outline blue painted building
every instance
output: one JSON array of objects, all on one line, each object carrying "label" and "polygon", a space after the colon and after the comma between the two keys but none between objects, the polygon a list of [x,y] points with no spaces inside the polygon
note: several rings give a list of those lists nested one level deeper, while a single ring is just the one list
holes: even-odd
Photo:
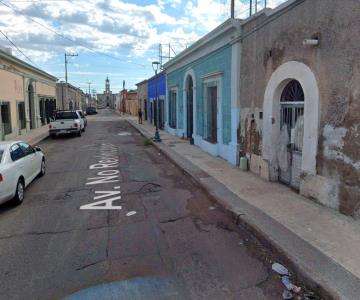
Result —
[{"label": "blue painted building", "polygon": [[[157,112],[156,93],[156,80],[155,75],[148,80],[148,106],[147,111],[148,115],[147,118],[149,122],[155,125],[156,123]],[[163,128],[165,124],[165,109],[166,87],[166,76],[164,72],[158,73],[157,80],[158,92],[159,106],[160,128]]]},{"label": "blue painted building", "polygon": [[164,66],[167,77],[167,91],[165,121],[165,127],[168,132],[188,139],[212,155],[219,156],[233,164],[237,164],[238,156],[238,149],[237,132],[239,124],[239,89],[240,57],[240,42],[238,38],[240,34],[240,20],[230,19],[195,43],[170,61]]}]

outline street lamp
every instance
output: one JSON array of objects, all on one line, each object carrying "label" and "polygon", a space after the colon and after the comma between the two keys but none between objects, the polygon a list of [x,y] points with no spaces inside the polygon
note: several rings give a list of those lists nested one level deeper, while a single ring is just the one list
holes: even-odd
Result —
[{"label": "street lamp", "polygon": [[155,92],[156,110],[156,129],[155,133],[154,138],[153,137],[154,142],[161,142],[161,140],[159,132],[159,112],[158,85],[158,79],[157,74],[160,67],[160,63],[157,61],[153,61],[152,64],[153,69],[155,72]]}]

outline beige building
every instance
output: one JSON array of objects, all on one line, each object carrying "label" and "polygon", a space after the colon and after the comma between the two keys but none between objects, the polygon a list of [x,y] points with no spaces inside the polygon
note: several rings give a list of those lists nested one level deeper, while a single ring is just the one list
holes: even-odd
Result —
[{"label": "beige building", "polygon": [[129,115],[137,116],[138,112],[138,104],[137,91],[135,90],[130,90],[125,92],[125,97],[126,113],[131,114]]},{"label": "beige building", "polygon": [[[65,110],[72,109],[82,109],[84,105],[85,99],[85,95],[82,90],[68,83],[68,87],[66,92],[66,83],[62,81],[56,84],[56,92],[58,101],[57,102],[57,109]],[[67,92],[67,97],[66,95]]]},{"label": "beige building", "polygon": [[136,83],[137,89],[138,107],[142,109],[143,115],[144,120],[147,120],[147,116],[148,96],[148,80],[145,80],[141,82],[137,84]]},{"label": "beige building", "polygon": [[8,140],[16,138],[19,135],[23,135],[32,130],[43,126],[49,123],[51,117],[56,109],[56,84],[57,78],[13,56],[10,51],[0,49],[0,126],[1,124],[0,140]]},{"label": "beige building", "polygon": [[240,96],[238,100],[240,104],[240,122],[238,130],[241,155],[249,158],[251,171],[269,180],[280,181],[300,191],[300,193],[324,205],[338,210],[347,215],[360,216],[360,38],[359,0],[289,0],[275,10],[267,9],[244,21],[242,25],[241,42]]}]

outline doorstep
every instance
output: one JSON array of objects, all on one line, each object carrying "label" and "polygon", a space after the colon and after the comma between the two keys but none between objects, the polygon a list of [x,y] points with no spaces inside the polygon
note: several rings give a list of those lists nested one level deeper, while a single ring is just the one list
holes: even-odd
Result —
[{"label": "doorstep", "polygon": [[[224,161],[206,153],[196,146],[189,145],[189,143],[164,131],[160,131],[162,143],[152,143],[157,148],[195,181],[230,214],[236,223],[249,229],[265,244],[286,258],[286,263],[290,264],[299,276],[309,287],[318,291],[323,295],[336,299],[359,299],[360,285],[360,222],[320,205],[301,196],[287,187],[277,183],[268,182],[249,172],[243,172]],[[155,130],[154,126],[146,122],[142,125],[138,125],[137,118],[124,116],[127,121],[143,135],[149,139],[153,138]]]}]

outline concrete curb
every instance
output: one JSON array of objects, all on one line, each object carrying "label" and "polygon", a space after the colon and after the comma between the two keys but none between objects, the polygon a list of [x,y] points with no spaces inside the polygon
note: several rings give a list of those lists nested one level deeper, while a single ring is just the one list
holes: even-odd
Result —
[{"label": "concrete curb", "polygon": [[359,279],[309,243],[263,212],[250,204],[233,193],[217,180],[199,168],[167,146],[162,143],[156,143],[151,140],[152,135],[141,127],[130,120],[127,120],[129,124],[142,134],[146,138],[150,139],[152,144],[174,164],[183,172],[189,176],[193,182],[209,195],[233,220],[237,225],[247,229],[259,239],[264,245],[268,247],[277,255],[283,259],[283,263],[292,269],[298,279],[305,283],[305,285],[318,293],[325,299],[342,299],[351,300],[359,299],[360,283]]},{"label": "concrete curb", "polygon": [[42,134],[28,141],[29,144],[33,146],[37,145],[39,143],[45,139],[49,137],[49,132]]}]

